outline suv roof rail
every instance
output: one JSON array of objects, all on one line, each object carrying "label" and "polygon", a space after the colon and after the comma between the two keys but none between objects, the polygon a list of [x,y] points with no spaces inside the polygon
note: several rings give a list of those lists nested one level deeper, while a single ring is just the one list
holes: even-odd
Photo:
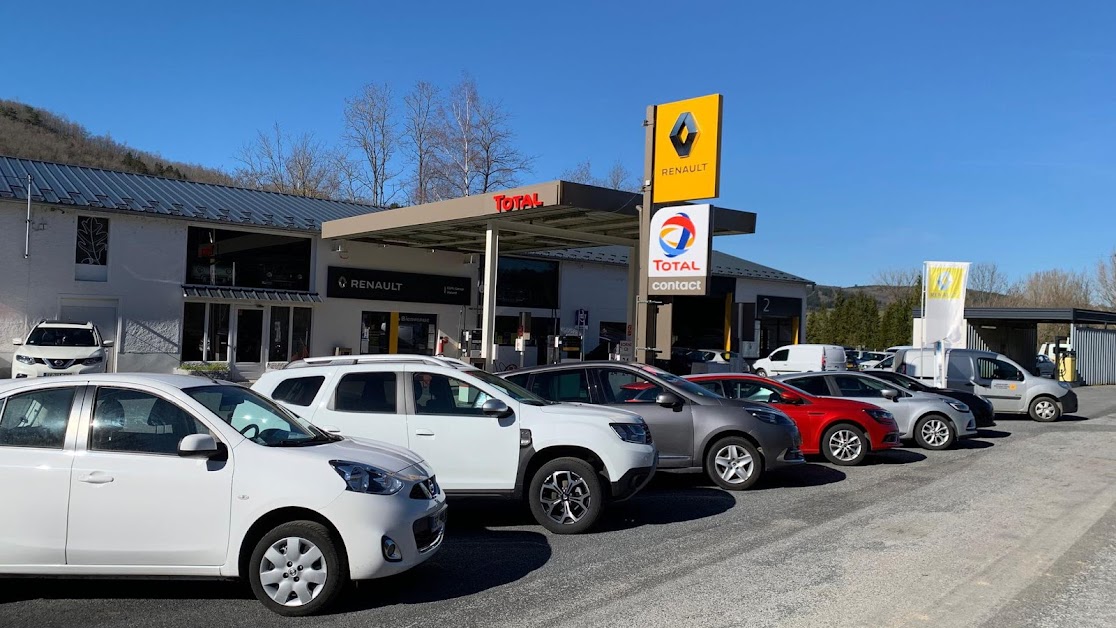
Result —
[{"label": "suv roof rail", "polygon": [[438,356],[433,356],[406,354],[369,354],[365,355],[333,356],[312,357],[293,361],[282,367],[286,369],[301,368],[316,366],[336,366],[362,364],[389,363],[421,363],[458,369],[467,368],[476,368],[472,365],[457,359]]},{"label": "suv roof rail", "polygon": [[39,324],[56,325],[88,326],[93,326],[93,322],[89,321],[58,320],[41,319]]}]

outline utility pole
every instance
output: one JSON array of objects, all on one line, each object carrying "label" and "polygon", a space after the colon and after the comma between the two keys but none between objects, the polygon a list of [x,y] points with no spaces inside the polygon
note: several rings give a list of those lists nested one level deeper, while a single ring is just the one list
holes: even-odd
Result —
[{"label": "utility pole", "polygon": [[643,186],[643,198],[639,213],[639,249],[635,259],[630,262],[638,265],[638,284],[635,307],[635,325],[633,341],[636,361],[650,364],[654,362],[657,353],[654,347],[655,340],[654,319],[654,305],[649,297],[648,254],[650,243],[650,224],[653,211],[653,194],[655,133],[656,105],[649,105],[647,109],[644,123],[645,133],[645,152]]}]

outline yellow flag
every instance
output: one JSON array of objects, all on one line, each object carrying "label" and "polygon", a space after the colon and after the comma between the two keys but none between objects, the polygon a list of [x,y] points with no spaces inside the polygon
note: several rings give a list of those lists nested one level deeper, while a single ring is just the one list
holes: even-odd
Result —
[{"label": "yellow flag", "polygon": [[964,269],[960,267],[930,266],[928,274],[927,299],[955,300],[961,297],[963,285],[963,275]]}]

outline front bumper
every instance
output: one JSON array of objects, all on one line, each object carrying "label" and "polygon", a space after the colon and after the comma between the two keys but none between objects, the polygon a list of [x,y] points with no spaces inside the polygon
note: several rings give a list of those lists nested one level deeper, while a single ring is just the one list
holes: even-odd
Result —
[{"label": "front bumper", "polygon": [[879,440],[871,443],[872,450],[875,451],[888,449],[900,446],[902,434],[897,428],[895,430],[887,433]]},{"label": "front bumper", "polygon": [[44,364],[35,363],[30,365],[13,360],[11,372],[13,379],[86,374],[101,373],[105,371],[104,362],[88,366],[77,363],[66,368],[56,369]]},{"label": "front bumper", "polygon": [[1069,390],[1066,395],[1058,399],[1063,414],[1073,413],[1078,411],[1078,398],[1075,392],[1071,390]]},{"label": "front bumper", "polygon": [[962,416],[961,420],[954,419],[955,426],[957,430],[957,438],[970,438],[978,435],[977,424],[977,420],[975,416],[970,413]]},{"label": "front bumper", "polygon": [[[399,574],[425,561],[438,552],[443,540],[446,504],[444,491],[434,499],[417,499],[409,496],[410,486],[391,496],[372,495],[345,491],[321,512],[338,529],[347,551],[350,574],[352,580],[367,580]],[[402,556],[400,561],[388,561],[384,555],[382,542],[385,536],[394,541]]]},{"label": "front bumper", "polygon": [[[802,443],[801,435],[796,425],[772,424],[764,424],[762,429],[756,430],[760,446],[764,453],[765,470],[772,470],[782,467],[803,464],[807,462],[801,449]],[[776,452],[776,455],[771,455],[767,452]]]},{"label": "front bumper", "polygon": [[611,482],[611,491],[612,499],[616,501],[622,501],[628,499],[633,496],[650,482],[655,473],[657,468],[658,457],[656,453],[655,464],[648,467],[633,468],[626,472],[622,477],[615,481]]}]

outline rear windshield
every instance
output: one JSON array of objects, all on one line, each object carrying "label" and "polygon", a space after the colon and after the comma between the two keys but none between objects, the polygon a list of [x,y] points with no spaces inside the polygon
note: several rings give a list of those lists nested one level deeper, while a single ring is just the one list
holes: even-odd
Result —
[{"label": "rear windshield", "polygon": [[27,340],[26,344],[36,346],[69,347],[95,347],[97,344],[92,330],[85,328],[62,328],[40,327],[33,330]]}]

